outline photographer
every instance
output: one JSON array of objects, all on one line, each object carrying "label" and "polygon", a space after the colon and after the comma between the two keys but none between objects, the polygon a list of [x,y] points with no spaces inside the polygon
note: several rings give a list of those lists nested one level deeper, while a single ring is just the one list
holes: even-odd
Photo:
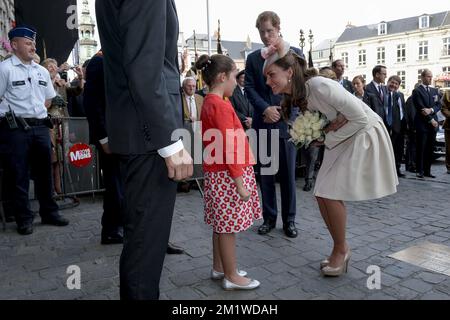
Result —
[{"label": "photographer", "polygon": [[[67,86],[67,81],[61,78],[60,74],[70,69],[69,65],[65,63],[58,68],[57,60],[50,58],[43,60],[42,64],[48,71],[57,95],[52,101],[48,109],[48,113],[52,116],[54,127],[50,131],[52,146],[52,154],[51,158],[52,162],[53,175],[55,192],[58,194],[62,194],[61,177],[61,170],[63,158],[62,145],[64,143],[68,143],[69,132],[67,120],[65,121],[61,118],[65,118],[69,117],[67,106],[68,98],[77,96],[81,94],[84,86],[83,73],[80,67],[74,67],[73,69],[79,79],[78,86],[74,87]],[[64,137],[66,140],[62,141]]]},{"label": "photographer", "polygon": [[29,184],[29,171],[30,165],[35,174],[36,195],[39,201],[39,212],[43,224],[66,226],[70,221],[60,216],[58,207],[52,196],[52,186],[50,152],[50,138],[48,132],[50,125],[47,113],[47,107],[55,94],[49,74],[45,69],[34,62],[36,32],[30,27],[16,27],[8,33],[14,55],[0,64],[0,96],[4,97],[0,105],[0,152],[5,153],[11,175],[11,183],[8,187],[12,190],[12,207],[15,214],[19,234],[26,235],[33,233],[33,222],[34,216],[31,210],[28,198]]}]

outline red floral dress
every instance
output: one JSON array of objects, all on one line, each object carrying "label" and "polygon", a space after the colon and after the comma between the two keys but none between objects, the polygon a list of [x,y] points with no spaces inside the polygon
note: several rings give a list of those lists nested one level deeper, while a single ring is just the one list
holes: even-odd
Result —
[{"label": "red floral dress", "polygon": [[[204,172],[204,217],[205,223],[212,226],[215,233],[237,233],[245,230],[252,226],[254,220],[261,219],[262,217],[259,197],[253,168],[254,160],[246,137],[244,137],[245,143],[238,148],[237,143],[232,150],[224,151],[224,155],[223,159],[231,155],[236,162],[230,163],[217,163],[206,160],[203,166]],[[225,101],[216,95],[210,94],[205,98],[201,113],[202,127],[203,135],[209,129],[217,129],[221,131],[224,138],[223,145],[227,146],[226,135],[226,130],[233,129],[245,135],[240,121],[236,115],[234,109],[229,101]],[[233,179],[242,175],[245,188],[251,192],[251,198],[247,201],[242,201],[237,191],[237,187]],[[240,155],[245,155],[245,161],[242,163],[237,163]],[[204,141],[205,147],[209,145],[212,141]]]}]

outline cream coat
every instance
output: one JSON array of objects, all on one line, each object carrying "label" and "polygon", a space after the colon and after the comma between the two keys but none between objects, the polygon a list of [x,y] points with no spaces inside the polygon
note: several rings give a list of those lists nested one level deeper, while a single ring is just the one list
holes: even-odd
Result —
[{"label": "cream coat", "polygon": [[348,119],[348,123],[335,132],[330,132],[326,135],[325,142],[326,147],[323,162],[316,181],[314,194],[320,197],[337,200],[352,201],[359,201],[379,198],[390,195],[396,192],[398,181],[393,150],[390,138],[381,118],[362,101],[346,91],[338,82],[322,77],[315,77],[306,82],[308,109],[312,111],[318,110],[331,121],[340,113]]}]

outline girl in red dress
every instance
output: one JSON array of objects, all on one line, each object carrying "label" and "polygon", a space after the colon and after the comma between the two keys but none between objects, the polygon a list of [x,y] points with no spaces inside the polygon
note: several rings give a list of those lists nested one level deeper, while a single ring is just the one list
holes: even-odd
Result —
[{"label": "girl in red dress", "polygon": [[249,228],[255,219],[261,219],[261,211],[253,167],[255,161],[250,149],[248,141],[240,121],[227,97],[231,96],[236,85],[236,79],[237,69],[232,59],[223,55],[202,55],[196,63],[197,70],[202,70],[203,79],[209,87],[209,94],[205,97],[201,114],[203,142],[205,148],[203,164],[205,175],[204,189],[205,215],[205,223],[213,227],[213,268],[211,272],[211,279],[223,279],[222,285],[225,290],[240,289],[254,289],[260,285],[259,281],[244,277],[246,272],[237,269],[235,249],[235,242],[236,234]]}]

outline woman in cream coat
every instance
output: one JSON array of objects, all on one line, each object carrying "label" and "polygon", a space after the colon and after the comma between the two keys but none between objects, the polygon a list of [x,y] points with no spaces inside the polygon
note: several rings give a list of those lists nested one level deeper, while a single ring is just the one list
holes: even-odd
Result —
[{"label": "woman in cream coat", "polygon": [[[290,112],[290,106],[299,106],[301,110],[319,111],[332,122],[325,130],[326,135],[324,143],[326,147],[322,166],[318,174],[314,192],[321,214],[334,241],[334,246],[330,257],[321,263],[321,272],[327,276],[338,276],[346,272],[350,255],[350,250],[345,238],[346,220],[346,209],[343,201],[360,201],[379,198],[395,193],[398,182],[392,145],[390,138],[381,118],[359,99],[349,93],[335,81],[321,77],[314,77],[308,80],[305,60],[286,48],[286,44],[280,44],[275,52],[265,61],[264,70],[268,84],[275,94],[284,93],[283,109],[287,116]],[[319,141],[313,144],[320,145]]]}]

